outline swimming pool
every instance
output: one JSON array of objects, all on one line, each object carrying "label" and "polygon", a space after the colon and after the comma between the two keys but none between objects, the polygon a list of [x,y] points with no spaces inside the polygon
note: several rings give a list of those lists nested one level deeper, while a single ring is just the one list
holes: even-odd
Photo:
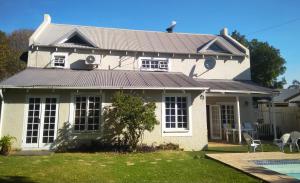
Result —
[{"label": "swimming pool", "polygon": [[261,166],[270,170],[275,171],[279,173],[287,175],[296,179],[299,179],[300,181],[300,160],[298,159],[292,159],[288,160],[253,160],[253,161],[256,165]]}]

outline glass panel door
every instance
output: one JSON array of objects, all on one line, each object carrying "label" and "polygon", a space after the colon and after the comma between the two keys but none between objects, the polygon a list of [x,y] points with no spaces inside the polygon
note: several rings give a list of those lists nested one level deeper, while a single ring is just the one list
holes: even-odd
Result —
[{"label": "glass panel door", "polygon": [[235,128],[235,120],[234,109],[234,105],[229,105],[225,104],[227,105],[221,105],[221,116],[222,124],[226,125],[227,128]]},{"label": "glass panel door", "polygon": [[220,106],[218,105],[211,105],[210,108],[210,129],[211,139],[221,139],[222,135],[221,118],[221,113]]},{"label": "glass panel door", "polygon": [[44,106],[43,125],[42,142],[41,142],[45,147],[45,145],[53,143],[55,138],[56,129],[56,125],[57,107],[57,99],[55,98],[46,98],[45,101]]},{"label": "glass panel door", "polygon": [[41,98],[29,98],[28,103],[27,119],[26,132],[25,142],[27,147],[38,147],[39,133],[40,128],[41,104]]},{"label": "glass panel door", "polygon": [[26,148],[41,148],[50,146],[54,141],[56,136],[57,120],[57,108],[58,110],[57,98],[53,97],[48,97],[44,98],[40,97],[29,97],[28,102],[28,106],[26,123],[25,136],[25,143],[23,140],[23,146]]}]

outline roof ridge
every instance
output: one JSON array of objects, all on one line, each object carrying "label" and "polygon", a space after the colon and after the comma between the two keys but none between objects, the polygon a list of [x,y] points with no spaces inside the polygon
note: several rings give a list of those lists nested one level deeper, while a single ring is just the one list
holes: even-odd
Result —
[{"label": "roof ridge", "polygon": [[[171,33],[160,31],[150,30],[134,29],[121,28],[107,27],[103,27],[91,25],[85,25],[71,24],[67,24],[53,23],[49,24],[52,25],[65,26],[69,26],[86,27],[90,27],[97,28],[108,29],[119,30],[136,31],[148,32],[159,33],[164,33],[169,34]],[[197,33],[181,32],[173,32],[173,34],[180,34],[197,35],[202,35],[218,37],[221,35],[215,34],[211,34]]]}]

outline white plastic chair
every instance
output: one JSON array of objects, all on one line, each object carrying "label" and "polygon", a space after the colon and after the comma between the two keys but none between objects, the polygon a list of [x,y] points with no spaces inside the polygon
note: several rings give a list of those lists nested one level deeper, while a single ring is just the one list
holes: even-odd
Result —
[{"label": "white plastic chair", "polygon": [[274,139],[274,144],[278,146],[283,153],[284,151],[284,146],[288,144],[290,144],[290,134],[288,133],[284,134],[283,134],[280,139]]},{"label": "white plastic chair", "polygon": [[253,152],[256,152],[256,149],[260,146],[262,152],[263,152],[263,148],[262,145],[261,140],[255,140],[247,133],[245,132],[244,131],[243,136],[248,146],[248,153],[252,147],[253,148]]}]

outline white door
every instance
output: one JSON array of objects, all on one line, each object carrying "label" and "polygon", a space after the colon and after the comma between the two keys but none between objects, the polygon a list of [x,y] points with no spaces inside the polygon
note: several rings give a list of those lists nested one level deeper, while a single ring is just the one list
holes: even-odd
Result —
[{"label": "white door", "polygon": [[210,105],[210,133],[211,139],[221,139],[222,137],[222,132],[221,119],[221,115],[220,106],[218,105]]},{"label": "white door", "polygon": [[27,148],[48,149],[54,141],[56,137],[57,122],[58,110],[58,101],[57,97],[29,97],[28,100],[26,121],[25,132],[23,142],[23,148]]}]

